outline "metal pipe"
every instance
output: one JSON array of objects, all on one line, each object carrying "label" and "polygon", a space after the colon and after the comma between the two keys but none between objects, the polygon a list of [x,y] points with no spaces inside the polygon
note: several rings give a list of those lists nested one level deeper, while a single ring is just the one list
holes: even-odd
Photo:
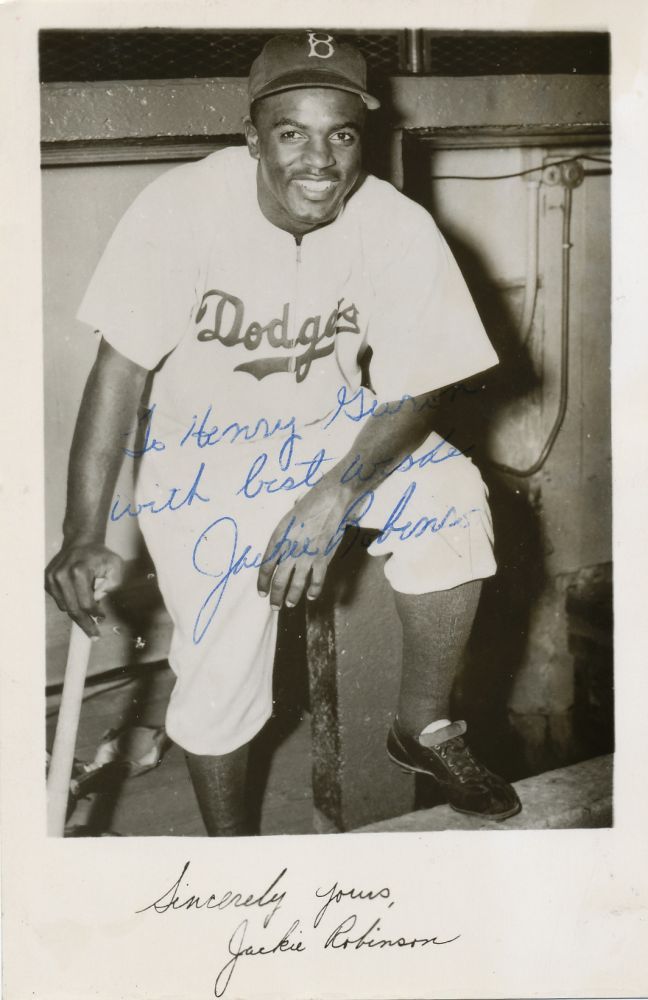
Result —
[{"label": "metal pipe", "polygon": [[540,180],[529,180],[527,184],[527,246],[525,291],[521,322],[521,332],[522,342],[526,343],[531,333],[535,310],[538,286],[538,246],[539,224],[539,196]]},{"label": "metal pipe", "polygon": [[570,253],[572,245],[570,241],[572,205],[572,187],[565,184],[564,191],[562,244],[562,291],[561,314],[561,362],[559,407],[553,426],[538,458],[529,468],[522,470],[496,462],[491,463],[493,467],[504,473],[518,477],[529,477],[541,470],[552,449],[562,426],[567,411],[569,372],[569,323],[570,301]]},{"label": "metal pipe", "polygon": [[423,31],[420,29],[405,29],[406,55],[406,72],[415,75],[419,75],[423,73]]}]

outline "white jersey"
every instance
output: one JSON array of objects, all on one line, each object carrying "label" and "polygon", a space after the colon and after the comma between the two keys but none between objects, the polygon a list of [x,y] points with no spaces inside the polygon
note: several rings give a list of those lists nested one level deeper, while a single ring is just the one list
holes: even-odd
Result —
[{"label": "white jersey", "polygon": [[[142,192],[116,228],[81,305],[78,317],[100,332],[115,349],[146,369],[157,369],[151,402],[155,404],[154,432],[159,445],[138,458],[136,504],[116,497],[109,516],[119,524],[138,516],[174,628],[168,660],[178,677],[167,712],[168,735],[184,748],[200,754],[225,754],[252,738],[272,712],[272,678],[277,616],[256,590],[257,567],[274,528],[312,484],[305,472],[321,462],[323,472],[342,460],[362,426],[344,419],[326,421],[343,389],[349,397],[361,385],[361,360],[371,348],[369,375],[377,397],[390,402],[452,384],[492,366],[497,360],[453,257],[428,213],[386,183],[368,175],[332,223],[305,236],[300,243],[265,219],[257,202],[256,165],[245,149],[232,148],[169,171]],[[473,464],[432,433],[407,464],[362,501],[367,511],[357,522],[381,532],[369,554],[386,556],[385,573],[395,589],[408,594],[447,589],[494,573],[491,524],[485,488]],[[300,556],[291,536],[284,539],[293,559]]]},{"label": "white jersey", "polygon": [[227,419],[282,418],[289,409],[298,426],[321,420],[333,409],[338,387],[359,388],[361,377],[359,361],[368,346],[372,349],[370,380],[378,398],[388,401],[453,384],[498,362],[454,259],[430,215],[387,183],[368,175],[334,222],[295,241],[294,237],[270,223],[259,209],[256,191],[256,163],[244,147],[216,152],[203,160],[171,169],[145,189],[120,221],[100,261],[77,315],[93,327],[118,351],[145,368],[154,369],[165,359],[155,380],[156,415],[183,425],[207,408]]}]

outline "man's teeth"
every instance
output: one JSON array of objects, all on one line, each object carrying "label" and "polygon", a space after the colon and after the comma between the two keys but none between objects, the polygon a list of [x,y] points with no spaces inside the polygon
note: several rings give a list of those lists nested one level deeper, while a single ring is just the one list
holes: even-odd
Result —
[{"label": "man's teeth", "polygon": [[332,188],[335,182],[328,180],[301,180],[298,182],[307,192],[318,193],[323,192]]}]

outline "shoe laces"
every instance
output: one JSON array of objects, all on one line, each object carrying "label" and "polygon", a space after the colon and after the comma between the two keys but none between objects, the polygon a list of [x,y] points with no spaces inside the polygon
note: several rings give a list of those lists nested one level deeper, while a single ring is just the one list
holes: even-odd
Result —
[{"label": "shoe laces", "polygon": [[487,776],[484,768],[477,762],[461,736],[457,736],[435,747],[436,752],[441,756],[451,772],[457,776],[463,784],[472,778],[482,779]]}]

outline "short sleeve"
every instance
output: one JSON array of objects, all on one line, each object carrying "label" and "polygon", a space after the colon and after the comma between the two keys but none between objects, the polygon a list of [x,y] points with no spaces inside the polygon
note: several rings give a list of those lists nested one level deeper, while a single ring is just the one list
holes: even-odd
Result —
[{"label": "short sleeve", "polygon": [[458,266],[445,240],[430,216],[418,206],[412,206],[411,219],[414,223],[400,248],[394,238],[391,243],[390,263],[374,286],[374,300],[369,322],[368,342],[372,349],[370,368],[371,385],[381,400],[398,399],[405,395],[416,396],[463,380],[497,364],[498,360]]},{"label": "short sleeve", "polygon": [[144,189],[127,210],[116,227],[99,261],[77,313],[77,318],[101,333],[114,348],[144,368],[151,369],[178,344],[185,331],[195,297],[196,265],[195,235],[187,171],[191,164],[169,170]]}]

